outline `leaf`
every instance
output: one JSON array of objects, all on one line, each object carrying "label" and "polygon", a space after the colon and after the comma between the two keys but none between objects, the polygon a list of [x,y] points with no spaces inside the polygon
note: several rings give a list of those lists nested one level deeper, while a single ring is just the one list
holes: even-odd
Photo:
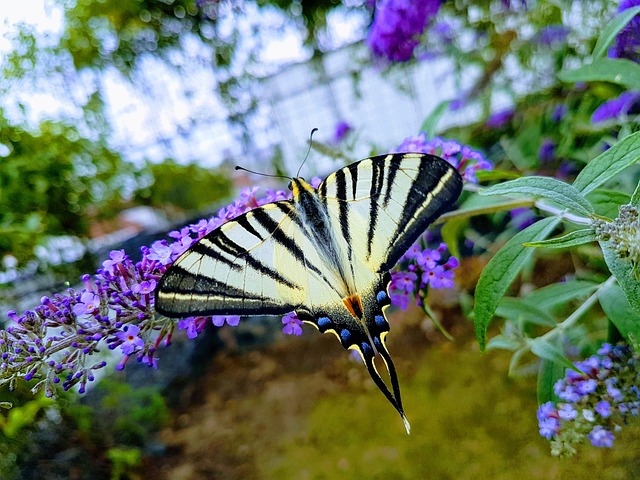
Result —
[{"label": "leaf", "polygon": [[526,194],[531,196],[540,197],[550,200],[560,205],[565,208],[584,216],[588,216],[593,212],[593,208],[589,202],[585,199],[581,193],[572,186],[566,183],[551,177],[533,176],[528,177],[524,177],[497,184],[489,188],[479,190],[479,195],[493,195]]},{"label": "leaf", "polygon": [[640,285],[634,271],[633,265],[630,260],[626,259],[620,258],[616,251],[612,248],[610,241],[599,241],[600,245],[603,252],[605,261],[611,273],[615,276],[618,283],[624,292],[627,299],[633,311],[640,315]]},{"label": "leaf", "polygon": [[640,314],[635,311],[630,305],[622,289],[616,284],[611,284],[598,290],[598,298],[604,312],[622,335],[631,343],[636,339],[640,339]]},{"label": "leaf", "polygon": [[630,196],[623,192],[601,189],[597,189],[586,195],[587,200],[591,203],[594,208],[596,214],[609,218],[613,218],[617,217],[620,205],[626,204],[630,203]]},{"label": "leaf", "polygon": [[534,250],[526,248],[522,244],[526,242],[542,240],[548,236],[559,223],[559,219],[550,217],[539,221],[513,236],[494,256],[488,263],[481,274],[476,287],[474,310],[475,333],[482,350],[485,346],[487,329],[499,303],[510,285],[523,267],[533,254]]},{"label": "leaf", "polygon": [[567,359],[562,350],[562,349],[553,343],[546,340],[541,337],[530,340],[530,348],[532,353],[543,359],[548,360],[567,368],[578,371],[572,362]]},{"label": "leaf", "polygon": [[540,405],[549,401],[556,401],[557,397],[554,390],[554,386],[557,380],[564,378],[565,372],[565,368],[555,362],[544,359],[541,359],[537,380],[537,394],[538,402]]},{"label": "leaf", "polygon": [[613,20],[604,28],[597,41],[592,56],[594,61],[605,55],[608,48],[617,35],[636,15],[640,13],[640,6],[636,6],[628,9],[615,16]]},{"label": "leaf", "polygon": [[595,232],[590,228],[586,228],[573,231],[560,237],[557,237],[536,242],[530,242],[523,244],[527,247],[561,248],[566,248],[596,241]]},{"label": "leaf", "polygon": [[468,224],[468,219],[460,217],[462,218],[454,218],[448,221],[442,226],[441,231],[442,241],[447,245],[451,255],[457,258],[461,258],[459,246],[459,239],[464,237],[463,233]]},{"label": "leaf", "polygon": [[579,82],[606,81],[624,86],[631,90],[640,90],[640,65],[630,60],[624,59],[615,59],[603,58],[573,70],[569,70],[561,71],[558,76],[562,82]]},{"label": "leaf", "polygon": [[589,162],[576,178],[572,185],[585,196],[612,178],[626,168],[640,160],[640,131],[627,136],[617,143],[612,147]]},{"label": "leaf", "polygon": [[557,325],[556,319],[551,315],[525,299],[510,297],[504,297],[496,309],[495,315],[500,316],[507,319],[545,326],[554,327]]},{"label": "leaf", "polygon": [[534,304],[543,309],[548,309],[560,304],[562,304],[574,299],[589,295],[595,291],[600,284],[595,282],[576,280],[573,280],[564,282],[551,284],[536,290],[527,295],[527,301]]},{"label": "leaf", "polygon": [[435,136],[437,125],[442,117],[449,109],[451,101],[442,101],[437,105],[425,119],[419,130],[425,132],[427,139],[431,139]]}]

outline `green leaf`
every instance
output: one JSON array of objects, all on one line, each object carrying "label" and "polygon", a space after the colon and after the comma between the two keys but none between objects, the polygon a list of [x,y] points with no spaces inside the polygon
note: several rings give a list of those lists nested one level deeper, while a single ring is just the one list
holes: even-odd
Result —
[{"label": "green leaf", "polygon": [[565,208],[584,216],[589,216],[593,211],[591,204],[572,186],[566,183],[551,177],[534,176],[524,177],[497,184],[489,188],[479,190],[479,195],[497,195],[524,194],[531,196],[540,197],[550,200],[560,205]]},{"label": "green leaf", "polygon": [[557,363],[553,361],[542,359],[540,363],[537,380],[537,394],[538,402],[540,405],[549,401],[556,401],[557,397],[554,391],[554,386],[557,380],[564,378],[565,372],[565,368]]},{"label": "green leaf", "polygon": [[548,360],[562,366],[573,370],[577,370],[573,363],[567,359],[562,350],[562,349],[553,343],[546,340],[541,337],[530,340],[530,348],[532,353],[543,359]]},{"label": "green leaf", "polygon": [[604,312],[622,335],[631,343],[636,339],[640,339],[640,314],[631,307],[622,289],[616,283],[602,288],[598,291],[598,298]]},{"label": "green leaf", "polygon": [[463,237],[463,232],[468,224],[468,220],[465,218],[453,218],[445,223],[442,227],[441,230],[442,241],[447,245],[451,255],[457,258],[461,258],[459,246],[459,239]]},{"label": "green leaf", "polygon": [[576,178],[572,185],[585,196],[612,178],[626,168],[640,160],[640,132],[636,132],[622,139],[612,147],[589,162]]},{"label": "green leaf", "polygon": [[615,59],[603,58],[573,70],[566,70],[559,73],[560,80],[567,82],[577,82],[606,81],[624,86],[631,90],[640,90],[640,65],[630,60],[624,59]]},{"label": "green leaf", "polygon": [[587,200],[592,204],[596,213],[604,217],[613,218],[617,217],[620,205],[626,204],[630,203],[630,196],[623,192],[601,189],[597,189],[586,195]]},{"label": "green leaf", "polygon": [[496,309],[495,315],[508,319],[516,321],[522,321],[527,323],[553,327],[557,325],[556,319],[546,311],[540,309],[526,299],[510,297],[504,297]]},{"label": "green leaf", "polygon": [[439,103],[426,118],[420,127],[420,131],[425,132],[427,139],[431,139],[435,136],[437,125],[442,117],[449,109],[451,101],[444,101]]},{"label": "green leaf", "polygon": [[621,258],[612,247],[610,241],[599,241],[604,257],[605,261],[611,273],[615,276],[618,283],[624,292],[631,308],[640,316],[640,285],[634,271],[633,265],[630,260]]},{"label": "green leaf", "polygon": [[613,20],[604,28],[597,41],[592,56],[594,61],[604,56],[615,37],[628,23],[632,19],[640,12],[640,6],[636,6],[628,9],[615,16]]},{"label": "green leaf", "polygon": [[550,234],[559,223],[559,219],[550,217],[539,221],[513,236],[493,257],[488,263],[481,274],[476,287],[474,310],[475,333],[482,350],[485,346],[487,329],[499,303],[510,285],[523,267],[531,257],[534,251],[523,246],[525,242],[542,240]]},{"label": "green leaf", "polygon": [[530,242],[523,244],[527,247],[561,248],[566,248],[596,241],[595,232],[590,228],[586,228],[573,231],[563,236],[536,242]]},{"label": "green leaf", "polygon": [[580,297],[585,297],[594,292],[600,284],[595,282],[575,280],[548,285],[532,292],[527,295],[527,301],[534,304],[543,309],[549,309]]}]

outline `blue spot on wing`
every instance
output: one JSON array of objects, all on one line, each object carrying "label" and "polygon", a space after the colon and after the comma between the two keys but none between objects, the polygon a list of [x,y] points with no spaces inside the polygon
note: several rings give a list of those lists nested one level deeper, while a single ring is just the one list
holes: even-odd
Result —
[{"label": "blue spot on wing", "polygon": [[375,318],[375,324],[380,327],[385,327],[387,326],[387,322],[385,318],[384,317],[380,315],[376,315]]},{"label": "blue spot on wing", "polygon": [[340,337],[344,345],[351,345],[351,339],[352,335],[350,331],[347,329],[342,329],[340,333]]},{"label": "blue spot on wing", "polygon": [[371,346],[368,342],[362,342],[361,345],[361,349],[366,359],[373,356],[373,350]]},{"label": "blue spot on wing", "polygon": [[382,302],[388,298],[386,292],[381,290],[377,293],[376,298],[378,302]]},{"label": "blue spot on wing", "polygon": [[329,328],[332,324],[332,321],[327,317],[322,317],[317,319],[317,323],[320,328],[324,330],[325,329]]}]

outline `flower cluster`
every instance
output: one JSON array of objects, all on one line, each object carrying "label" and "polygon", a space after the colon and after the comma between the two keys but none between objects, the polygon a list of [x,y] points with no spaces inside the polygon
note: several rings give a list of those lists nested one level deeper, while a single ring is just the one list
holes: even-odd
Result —
[{"label": "flower cluster", "polygon": [[412,58],[415,49],[420,43],[419,36],[423,34],[431,19],[437,14],[440,7],[440,0],[425,0],[418,2],[414,2],[407,0],[382,0],[377,7],[374,20],[368,36],[367,42],[374,55],[392,62],[406,62]]},{"label": "flower cluster", "polygon": [[640,91],[628,91],[622,93],[617,97],[607,101],[602,104],[596,109],[592,115],[591,120],[592,123],[598,123],[610,120],[614,120],[619,118],[623,118],[628,114],[640,112]]},{"label": "flower cluster", "polygon": [[614,433],[620,430],[630,418],[638,416],[640,407],[640,357],[629,346],[604,344],[595,355],[575,365],[582,373],[567,369],[566,376],[555,384],[554,390],[560,401],[556,406],[550,401],[540,406],[537,413],[540,435],[550,440],[552,454],[556,456],[569,456],[576,453],[576,446],[588,439],[595,447],[611,447],[614,440]]},{"label": "flower cluster", "polygon": [[429,287],[436,289],[452,288],[454,284],[454,269],[458,267],[459,263],[455,257],[449,255],[447,245],[441,242],[438,247],[434,249],[425,248],[424,244],[430,243],[426,240],[429,234],[425,234],[405,253],[398,263],[397,267],[391,273],[392,280],[389,289],[390,297],[392,304],[405,310],[413,299],[420,305],[426,296]]},{"label": "flower cluster", "polygon": [[[617,35],[615,43],[609,50],[609,56],[616,58],[625,58],[636,62],[640,62],[640,14],[635,16]],[[620,13],[630,8],[640,5],[640,0],[621,0],[619,4],[618,11]]]},{"label": "flower cluster", "polygon": [[444,159],[454,166],[462,175],[463,179],[468,182],[477,183],[476,171],[481,170],[491,170],[494,166],[478,152],[453,140],[446,140],[436,137],[427,141],[425,132],[419,134],[405,139],[396,151],[401,152],[406,152],[429,153],[440,157]]},{"label": "flower cluster", "polygon": [[614,249],[621,258],[628,258],[635,265],[640,264],[640,246],[638,240],[640,236],[640,212],[636,206],[629,204],[619,206],[619,216],[612,222],[597,219],[593,221],[593,226],[596,236],[600,240],[609,241],[612,249]]}]

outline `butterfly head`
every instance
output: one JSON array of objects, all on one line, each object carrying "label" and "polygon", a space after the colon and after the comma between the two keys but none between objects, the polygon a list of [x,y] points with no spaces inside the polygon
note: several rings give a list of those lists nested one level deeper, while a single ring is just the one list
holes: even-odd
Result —
[{"label": "butterfly head", "polygon": [[298,198],[299,196],[305,192],[314,192],[315,190],[304,178],[300,177],[296,177],[291,179],[288,186],[289,190],[293,193],[294,198]]}]

